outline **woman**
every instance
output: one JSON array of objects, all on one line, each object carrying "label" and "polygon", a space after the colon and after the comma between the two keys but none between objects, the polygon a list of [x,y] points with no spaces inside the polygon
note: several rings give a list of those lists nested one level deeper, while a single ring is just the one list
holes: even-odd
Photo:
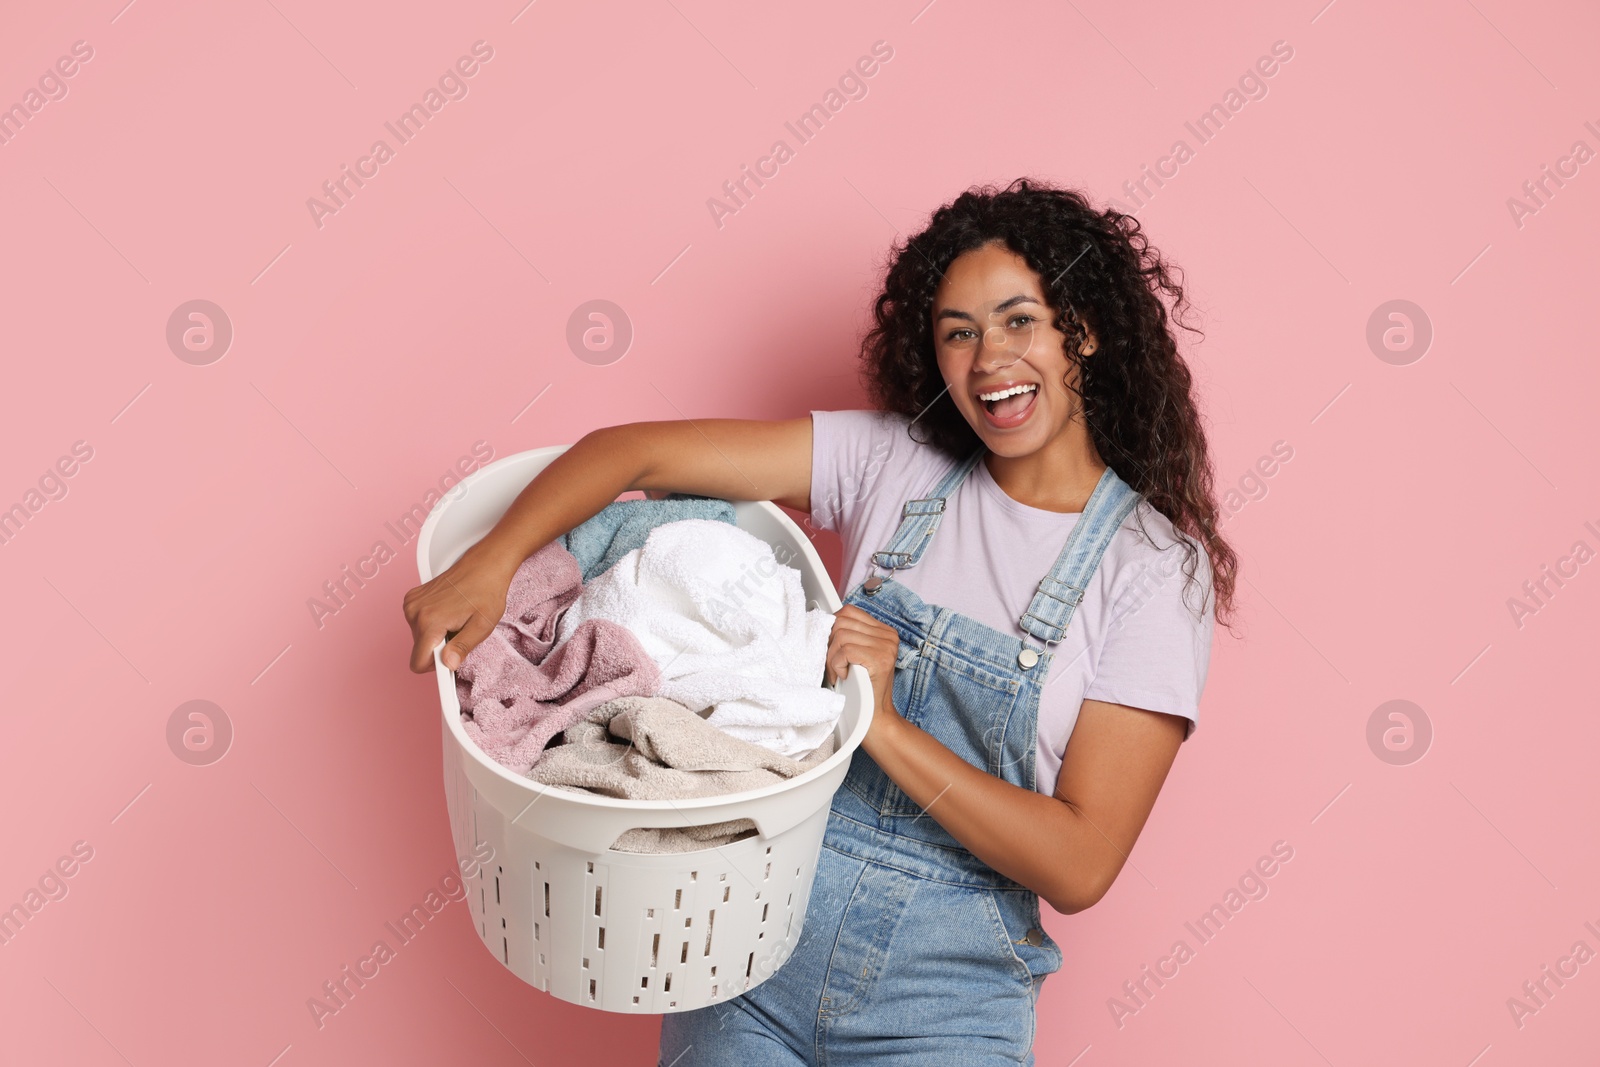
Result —
[{"label": "woman", "polygon": [[1130,216],[1093,210],[1082,195],[1021,178],[1004,190],[973,189],[935,212],[928,227],[895,252],[862,351],[864,376],[879,410],[820,412],[785,421],[703,420],[630,424],[591,432],[542,472],[488,536],[441,576],[407,594],[404,607],[414,633],[413,670],[429,671],[435,646],[452,668],[500,619],[511,574],[523,559],[628,490],[677,491],[731,499],[774,499],[843,536],[845,605],[836,615],[826,660],[830,679],[861,663],[875,687],[875,717],[834,800],[803,929],[793,954],[772,977],[732,1001],[663,1018],[661,1065],[1031,1063],[1038,987],[1061,965],[1061,950],[1042,928],[1038,900],[1071,914],[1098,902],[1117,876],[1196,717],[1215,619],[1231,610],[1236,556],[1218,534],[1207,444],[1161,296],[1186,307],[1180,284]]}]

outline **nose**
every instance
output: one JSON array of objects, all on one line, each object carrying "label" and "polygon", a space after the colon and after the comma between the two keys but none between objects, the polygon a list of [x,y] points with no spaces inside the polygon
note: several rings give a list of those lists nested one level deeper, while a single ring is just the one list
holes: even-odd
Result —
[{"label": "nose", "polygon": [[1009,353],[1009,334],[1002,326],[992,326],[984,330],[976,358],[979,369],[983,369],[987,362],[994,360],[992,369],[997,370],[1012,365],[1020,360],[1020,354],[1003,363],[997,361]]}]

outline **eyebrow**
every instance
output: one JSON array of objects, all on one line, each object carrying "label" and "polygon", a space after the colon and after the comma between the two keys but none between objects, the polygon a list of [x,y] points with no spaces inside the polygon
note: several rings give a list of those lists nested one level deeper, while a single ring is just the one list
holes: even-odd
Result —
[{"label": "eyebrow", "polygon": [[[1039,301],[1024,294],[1018,294],[1008,299],[996,306],[993,313],[999,313],[1009,309],[1021,303],[1031,303],[1042,306]],[[935,322],[948,318],[970,321],[976,320],[966,312],[950,308],[945,308],[938,311],[935,316]]]}]

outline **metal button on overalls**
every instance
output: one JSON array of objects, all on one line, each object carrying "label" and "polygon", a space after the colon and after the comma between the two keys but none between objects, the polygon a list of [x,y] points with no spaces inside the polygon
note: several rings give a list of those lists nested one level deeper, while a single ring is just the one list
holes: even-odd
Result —
[{"label": "metal button on overalls", "polygon": [[[707,1063],[769,1062],[776,1045],[796,1064],[853,1063],[881,1055],[887,1035],[920,1042],[924,1062],[1033,1064],[1034,998],[1041,981],[1061,966],[1062,953],[1043,927],[1038,895],[980,860],[894,782],[864,749],[857,749],[833,799],[803,926],[793,952],[778,972],[725,1004],[664,1016],[660,1062],[703,1053]],[[1018,625],[1037,645],[1019,644],[1017,635],[922,598],[905,584],[873,573],[843,600],[896,630],[901,644],[893,679],[894,707],[957,757],[1023,790],[1035,791],[1040,696],[1054,662],[1046,650],[1064,634],[1078,602],[1053,595],[1057,587],[1085,588],[1138,496],[1108,468]],[[908,508],[884,555],[902,568],[917,565],[943,509]],[[952,469],[925,500],[948,498],[983,455],[982,448]]]}]

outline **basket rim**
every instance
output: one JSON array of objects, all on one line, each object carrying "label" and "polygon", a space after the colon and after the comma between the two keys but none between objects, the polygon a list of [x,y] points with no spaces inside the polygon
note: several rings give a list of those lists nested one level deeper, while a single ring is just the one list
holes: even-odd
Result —
[{"label": "basket rim", "polygon": [[[734,802],[751,802],[782,794],[822,778],[850,760],[866,735],[873,715],[872,688],[865,667],[852,663],[844,680],[827,687],[836,691],[855,686],[867,694],[853,730],[823,762],[796,777],[756,789],[699,797],[658,800],[618,798],[547,785],[516,774],[492,759],[464,731],[453,671],[445,667],[440,658],[443,641],[432,652],[444,726],[451,738],[478,766],[533,798],[548,797],[562,802],[606,810],[649,812],[676,810],[682,812],[719,807]],[[510,469],[552,459],[572,446],[554,445],[521,451],[499,458],[473,471],[431,508],[417,538],[417,570],[423,583],[434,578],[429,560],[435,532],[447,511],[477,482],[486,481]],[[729,501],[761,510],[795,533],[803,557],[824,579],[821,583],[825,609],[834,614],[844,605],[811,542],[783,510],[769,501]]]}]

